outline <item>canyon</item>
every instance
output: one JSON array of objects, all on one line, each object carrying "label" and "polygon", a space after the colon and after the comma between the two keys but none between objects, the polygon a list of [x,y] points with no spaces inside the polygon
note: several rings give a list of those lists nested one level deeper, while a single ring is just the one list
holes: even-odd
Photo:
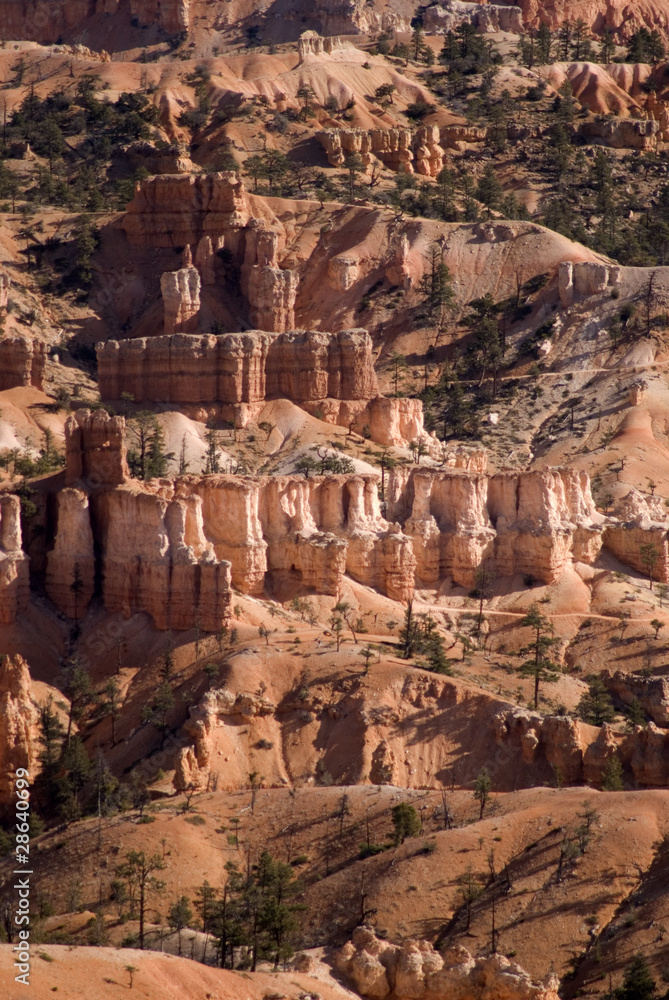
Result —
[{"label": "canyon", "polygon": [[[94,0],[86,5],[0,1],[0,74],[5,96],[0,216],[0,911],[11,912],[13,776],[19,766],[31,770],[37,955],[32,965],[36,996],[171,998],[193,993],[236,1000],[439,1000],[601,1000],[616,991],[641,953],[656,984],[666,977],[669,692],[666,674],[669,583],[669,271],[667,260],[669,96],[659,42],[667,36],[667,3],[541,0],[488,3],[400,0],[227,0]],[[136,851],[156,867],[144,914],[127,870]],[[277,933],[271,906],[253,926],[253,884],[261,871],[283,922]],[[15,933],[3,921],[0,967],[10,969]]]}]

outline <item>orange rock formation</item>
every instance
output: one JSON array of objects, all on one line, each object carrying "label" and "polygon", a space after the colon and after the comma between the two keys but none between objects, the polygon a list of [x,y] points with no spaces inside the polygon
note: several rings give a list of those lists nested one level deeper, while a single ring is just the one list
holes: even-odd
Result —
[{"label": "orange rock formation", "polygon": [[0,391],[20,386],[33,386],[38,389],[42,389],[44,369],[47,353],[47,346],[43,342],[24,337],[17,336],[0,339]]}]

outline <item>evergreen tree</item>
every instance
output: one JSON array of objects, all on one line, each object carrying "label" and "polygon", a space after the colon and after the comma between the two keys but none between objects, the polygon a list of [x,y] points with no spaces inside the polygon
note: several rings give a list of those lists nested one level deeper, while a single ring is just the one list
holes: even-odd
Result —
[{"label": "evergreen tree", "polygon": [[396,846],[403,843],[407,837],[416,837],[421,832],[422,826],[420,818],[414,806],[409,803],[403,802],[393,807],[392,812],[392,816],[394,831],[394,842]]},{"label": "evergreen tree", "polygon": [[530,676],[534,678],[534,708],[538,708],[539,687],[542,682],[557,679],[557,666],[546,656],[549,650],[557,641],[553,636],[553,626],[549,619],[539,613],[538,605],[534,602],[526,615],[520,622],[521,627],[530,627],[534,632],[534,639],[528,646],[521,650],[521,654],[529,652],[533,655],[520,666],[519,671],[523,676]]},{"label": "evergreen tree", "polygon": [[502,199],[502,188],[500,183],[496,176],[495,167],[491,162],[486,165],[482,176],[477,187],[476,195],[479,201],[484,204],[488,211],[488,218],[490,218],[492,210],[497,209]]},{"label": "evergreen tree", "polygon": [[652,976],[649,965],[641,953],[637,953],[625,970],[622,985],[615,992],[616,1000],[654,1000],[657,996],[657,988],[656,983]]},{"label": "evergreen tree", "polygon": [[139,948],[143,950],[145,939],[145,919],[147,903],[150,896],[160,893],[165,889],[165,882],[156,877],[155,873],[165,869],[166,865],[159,853],[148,857],[144,851],[130,850],[125,857],[125,862],[116,868],[116,876],[125,883],[129,896],[137,905],[139,924]]},{"label": "evergreen tree", "polygon": [[614,718],[615,712],[612,700],[601,678],[597,676],[590,681],[588,692],[581,697],[577,709],[579,717],[591,725],[600,726],[606,722],[610,722]]},{"label": "evergreen tree", "polygon": [[491,779],[488,770],[484,767],[479,773],[475,781],[473,794],[475,799],[479,802],[480,809],[479,820],[483,819],[485,807],[489,799],[492,785]]}]

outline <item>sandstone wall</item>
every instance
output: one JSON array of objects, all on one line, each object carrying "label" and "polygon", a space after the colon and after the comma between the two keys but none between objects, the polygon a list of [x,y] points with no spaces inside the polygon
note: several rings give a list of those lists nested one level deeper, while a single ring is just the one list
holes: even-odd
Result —
[{"label": "sandstone wall", "polygon": [[[94,591],[95,565],[93,535],[91,525],[89,500],[87,494],[78,489],[66,488],[57,494],[57,528],[54,548],[47,553],[46,590],[55,605],[70,618],[81,617],[87,608]],[[76,586],[78,593],[72,588],[76,581],[81,581]]]},{"label": "sandstone wall", "polygon": [[23,552],[20,515],[20,501],[18,496],[5,494],[0,496],[0,625],[9,625],[16,619],[17,615],[26,609],[29,601],[29,557]]},{"label": "sandstone wall", "polygon": [[108,611],[121,613],[127,617],[138,612],[150,613],[158,629],[188,629],[197,625],[206,631],[216,631],[228,615],[230,602],[230,563],[217,558],[202,529],[202,502],[198,496],[176,496],[172,485],[158,482],[152,484],[130,483],[100,495],[93,502],[101,550],[104,605]]},{"label": "sandstone wall", "polygon": [[[57,605],[70,616],[75,612],[70,586],[77,564],[82,581],[81,603],[90,600],[98,558],[105,607],[129,616],[141,610],[153,616],[158,628],[186,629],[198,624],[214,632],[228,613],[231,587],[256,596],[291,581],[321,594],[339,595],[344,574],[403,603],[412,596],[416,581],[429,586],[446,577],[470,588],[481,565],[498,576],[529,575],[548,584],[557,580],[572,561],[592,563],[600,551],[603,536],[630,531],[623,523],[596,513],[587,475],[570,468],[487,475],[477,471],[482,459],[477,452],[448,455],[451,469],[395,468],[387,476],[385,517],[380,507],[378,475],[291,476],[182,476],[173,481],[123,482],[122,420],[84,411],[66,424],[68,469],[91,468],[90,502],[83,490],[65,489],[58,498],[58,529],[47,567],[47,589]],[[18,566],[16,521],[7,520],[7,544]],[[661,525],[642,522],[634,527],[640,539],[654,538]],[[666,544],[658,570],[655,578],[667,579]],[[17,497],[3,500],[16,515]],[[16,583],[14,593],[13,615],[21,589]],[[82,453],[76,464],[74,455],[77,445]]]},{"label": "sandstone wall", "polygon": [[[3,38],[28,40],[45,44],[57,42],[62,36],[83,35],[82,29],[86,23],[97,17],[117,14],[122,10],[120,0],[69,0],[65,3],[59,0],[1,0],[0,5],[0,29]],[[130,18],[136,18],[141,26],[157,24],[168,34],[176,34],[188,28],[190,21],[189,0],[130,0],[130,6],[124,10],[126,25]]]},{"label": "sandstone wall", "polygon": [[271,587],[287,579],[296,578],[319,593],[338,595],[344,572],[362,583],[375,587],[397,600],[404,601],[412,594],[415,566],[410,539],[403,535],[399,525],[389,523],[381,516],[376,476],[341,475],[306,479],[298,476],[272,477],[185,477],[180,488],[202,496],[204,530],[214,547],[217,557],[231,560],[233,585],[242,592],[260,594],[267,582]]},{"label": "sandstone wall", "polygon": [[473,586],[477,567],[484,565],[497,576],[528,574],[546,583],[555,582],[572,558],[591,563],[601,547],[601,518],[595,511],[587,475],[570,469],[554,469],[523,473],[503,473],[491,476],[413,469],[393,469],[389,476],[387,517],[403,523],[405,533],[412,537],[417,564],[416,576],[428,584],[449,576],[461,586]]},{"label": "sandstone wall", "polygon": [[[615,510],[616,520],[608,524],[604,534],[604,544],[623,562],[643,574],[648,575],[650,566],[644,561],[646,555],[655,557],[652,567],[652,576],[655,581],[669,583],[669,522],[660,498],[647,498],[634,489],[617,504]],[[653,545],[654,553],[649,550],[643,551],[642,546]]]},{"label": "sandstone wall", "polygon": [[574,22],[581,18],[585,21],[588,28],[599,35],[607,28],[613,31],[621,42],[628,40],[639,28],[644,27],[649,30],[657,29],[666,37],[669,30],[669,3],[665,0],[636,0],[632,3],[627,0],[516,0],[522,11],[524,22],[536,29],[541,22],[545,23],[554,31],[558,30],[564,22],[570,20]]},{"label": "sandstone wall", "polygon": [[47,347],[44,343],[24,337],[9,337],[0,339],[0,391],[22,386],[33,386],[41,390],[43,386],[43,376],[47,353]]},{"label": "sandstone wall", "polygon": [[103,399],[119,399],[122,392],[131,392],[136,402],[165,402],[187,404],[219,402],[233,404],[263,402],[266,398],[284,397],[298,403],[329,398],[335,399],[366,400],[378,395],[378,386],[374,369],[371,339],[364,330],[352,330],[333,334],[304,331],[276,334],[254,331],[242,334],[190,336],[179,335],[122,341],[109,341],[97,345],[99,389]]},{"label": "sandstone wall", "polygon": [[563,307],[568,307],[582,298],[601,293],[620,284],[621,278],[621,268],[616,265],[610,265],[593,261],[579,262],[564,261],[559,263],[558,272],[558,286],[561,303]]},{"label": "sandstone wall", "polygon": [[129,205],[121,223],[131,245],[145,247],[167,247],[197,245],[204,236],[216,237],[229,229],[242,229],[248,222],[251,214],[241,180],[235,172],[219,172],[205,175],[162,175],[149,178],[137,187],[133,200]]},{"label": "sandstone wall", "polygon": [[164,333],[169,335],[179,332],[187,333],[196,331],[198,326],[198,314],[200,307],[200,297],[201,281],[199,272],[194,266],[187,266],[172,272],[164,272],[161,276],[161,291],[164,308]]},{"label": "sandstone wall", "polygon": [[603,121],[589,121],[582,124],[579,130],[580,135],[587,140],[594,138],[600,138],[610,147],[619,149],[626,148],[637,149],[647,151],[656,149],[660,138],[661,126],[659,122],[652,119],[642,120],[627,118],[609,118]]}]

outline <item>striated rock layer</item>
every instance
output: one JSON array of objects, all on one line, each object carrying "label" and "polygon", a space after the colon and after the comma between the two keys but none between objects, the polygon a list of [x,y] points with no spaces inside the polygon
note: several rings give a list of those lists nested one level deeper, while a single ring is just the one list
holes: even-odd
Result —
[{"label": "striated rock layer", "polygon": [[554,582],[572,560],[591,563],[601,548],[601,518],[595,510],[587,474],[570,469],[553,469],[488,476],[416,469],[393,469],[388,480],[388,517],[402,522],[404,532],[412,537],[417,564],[416,575],[426,584],[449,576],[459,585],[470,587],[474,584],[477,567],[484,565],[496,576],[528,574],[546,583]]},{"label": "striated rock layer", "polygon": [[[556,581],[571,562],[593,563],[608,535],[628,528],[595,512],[587,474],[569,468],[487,475],[472,470],[482,465],[478,452],[444,456],[454,467],[440,470],[397,468],[390,471],[382,511],[377,474],[257,477],[225,475],[186,476],[147,483],[126,480],[122,419],[80,412],[66,424],[68,475],[84,466],[103,469],[98,460],[106,442],[121,442],[121,448],[107,448],[105,473],[79,479],[79,489],[66,490],[59,496],[57,537],[48,558],[47,589],[58,606],[71,616],[75,599],[67,580],[81,579],[77,601],[89,602],[98,559],[105,607],[129,615],[141,610],[151,614],[159,628],[187,629],[198,623],[207,630],[216,630],[228,612],[231,585],[243,593],[259,595],[290,582],[322,594],[339,595],[344,574],[403,603],[412,596],[416,581],[429,585],[448,577],[460,586],[471,587],[481,566],[497,577],[527,574],[547,584]],[[658,577],[667,578],[667,556],[658,551]],[[637,526],[640,537],[654,537],[659,525]]]},{"label": "striated rock layer", "polygon": [[128,20],[136,20],[140,26],[158,25],[168,34],[176,34],[188,29],[190,21],[190,0],[130,0],[128,7],[122,8],[120,0],[69,0],[65,3],[54,0],[43,0],[39,3],[34,0],[1,0],[0,5],[0,29],[3,38],[24,39],[45,44],[57,42],[65,34],[80,34],[81,27],[93,18],[120,14],[122,10]]},{"label": "striated rock layer", "polygon": [[43,386],[43,378],[48,346],[42,342],[24,337],[9,337],[0,339],[0,391],[23,386],[33,386],[41,390]]},{"label": "striated rock layer", "polygon": [[401,173],[416,173],[435,177],[443,167],[444,150],[440,144],[440,132],[438,126],[422,126],[415,130],[408,128],[374,129],[331,129],[317,133],[331,166],[344,167],[347,155],[358,153],[365,171],[370,168],[375,157],[388,168]]},{"label": "striated rock layer", "polygon": [[262,402],[266,399],[281,396],[298,403],[329,398],[344,400],[363,400],[378,396],[378,386],[374,369],[371,338],[364,330],[352,330],[333,334],[305,331],[277,334],[256,331],[240,334],[190,336],[178,335],[97,344],[98,379],[101,396],[106,399],[120,399],[122,392],[131,392],[136,402],[154,401],[189,404],[222,402],[233,404]]},{"label": "striated rock layer", "polygon": [[124,439],[125,431],[125,420],[120,417],[111,417],[103,410],[91,413],[88,409],[79,409],[65,423],[66,459],[66,482],[68,486],[78,485],[90,492],[102,486],[111,486],[123,483],[129,476]]},{"label": "striated rock layer", "polygon": [[77,619],[93,597],[95,568],[93,534],[91,526],[89,498],[82,490],[67,488],[57,494],[57,528],[54,548],[47,553],[47,569],[45,585],[47,592],[56,605],[69,617]]},{"label": "striated rock layer", "polygon": [[158,629],[188,629],[197,625],[206,631],[215,632],[228,616],[230,600],[230,563],[217,557],[202,528],[202,501],[198,496],[177,496],[171,483],[159,481],[151,484],[131,483],[103,494],[93,501],[101,552],[104,603],[109,612],[120,612],[127,617],[141,611],[151,614]]},{"label": "striated rock layer", "polygon": [[204,236],[216,237],[229,229],[241,229],[248,223],[251,213],[242,181],[234,171],[200,175],[163,175],[152,177],[138,186],[133,200],[129,205],[121,223],[131,245],[138,246],[167,247],[197,245]]}]

